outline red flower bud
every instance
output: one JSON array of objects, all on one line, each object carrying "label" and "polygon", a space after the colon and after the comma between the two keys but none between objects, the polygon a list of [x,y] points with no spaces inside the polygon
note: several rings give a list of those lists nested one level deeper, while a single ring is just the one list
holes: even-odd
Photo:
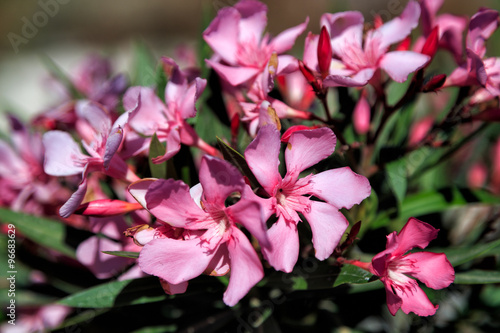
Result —
[{"label": "red flower bud", "polygon": [[96,200],[82,204],[78,207],[74,214],[97,217],[114,216],[123,214],[144,208],[138,203],[132,203],[119,200],[102,199],[100,200]]},{"label": "red flower bud", "polygon": [[423,93],[424,92],[434,92],[436,91],[443,86],[446,80],[446,75],[444,74],[439,74],[434,76],[426,82],[422,88]]},{"label": "red flower bud", "polygon": [[435,26],[427,38],[422,48],[422,49],[421,53],[429,56],[432,58],[435,54],[438,48],[439,36],[438,26]]},{"label": "red flower bud", "polygon": [[357,133],[362,134],[366,134],[370,128],[371,108],[367,100],[364,96],[361,96],[354,109],[353,114],[353,124],[355,129]]},{"label": "red flower bud", "polygon": [[333,54],[331,45],[330,36],[325,26],[323,26],[320,33],[317,51],[318,64],[322,77],[325,78],[329,74],[329,70],[332,59]]},{"label": "red flower bud", "polygon": [[315,92],[319,92],[321,89],[320,85],[317,80],[312,71],[300,60],[298,60],[300,70],[309,84],[312,86]]},{"label": "red flower bud", "polygon": [[398,46],[396,48],[397,51],[406,51],[410,49],[411,41],[411,37],[409,36],[407,36],[404,40],[400,42]]}]

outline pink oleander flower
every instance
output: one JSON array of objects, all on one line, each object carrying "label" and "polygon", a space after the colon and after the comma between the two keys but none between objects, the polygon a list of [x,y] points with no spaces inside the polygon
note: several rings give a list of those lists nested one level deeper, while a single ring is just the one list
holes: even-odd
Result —
[{"label": "pink oleander flower", "polygon": [[[430,61],[430,56],[410,51],[388,51],[391,45],[404,40],[418,24],[420,13],[420,6],[414,1],[409,1],[401,15],[375,29],[369,30],[365,35],[363,34],[364,20],[362,13],[355,11],[350,11],[333,14],[328,13],[323,15],[321,19],[321,26],[326,27],[331,39],[331,45],[333,53],[333,58],[330,64],[329,75],[323,79],[323,85],[327,87],[338,86],[362,86],[368,83],[379,69],[384,70],[395,82],[404,82],[410,73],[414,72],[426,65]],[[311,70],[321,73],[317,53],[319,37],[310,34],[306,40],[306,45],[304,53],[304,62]]]},{"label": "pink oleander flower", "polygon": [[[279,55],[291,49],[296,39],[306,29],[308,18],[304,23],[284,31],[272,39],[266,34],[262,36],[267,23],[267,8],[265,4],[254,0],[241,0],[232,7],[226,7],[220,10],[215,18],[203,33],[203,38],[215,53],[213,60],[205,60],[218,74],[232,86],[236,86],[246,83],[251,84],[256,77],[265,70],[266,66],[274,52]],[[290,56],[278,56],[280,67],[276,69],[278,74],[291,63],[295,63]]]},{"label": "pink oleander flower", "polygon": [[211,155],[217,155],[217,150],[209,145],[200,138],[186,120],[195,116],[197,111],[195,105],[205,88],[207,80],[196,77],[192,82],[188,82],[186,76],[179,68],[172,58],[162,57],[162,63],[169,80],[165,89],[165,103],[157,96],[153,88],[136,86],[128,89],[123,98],[124,109],[131,111],[128,126],[138,134],[148,138],[132,137],[135,142],[125,142],[129,146],[136,149],[134,153],[142,152],[149,147],[151,137],[156,133],[160,141],[167,143],[167,149],[164,155],[153,158],[153,163],[161,163],[169,159],[179,151],[181,143],[199,148]]},{"label": "pink oleander flower", "polygon": [[[204,155],[201,162],[199,175],[200,183],[192,188],[181,181],[160,179],[144,186],[142,181],[131,185],[131,193],[162,223],[166,223],[176,228],[184,229],[183,239],[159,238],[151,240],[142,248],[138,261],[141,268],[146,273],[157,276],[169,283],[175,285],[183,283],[204,273],[215,275],[224,275],[230,270],[229,284],[223,298],[226,305],[233,306],[264,276],[262,264],[250,241],[238,227],[238,223],[246,228],[259,242],[264,247],[269,246],[266,234],[265,220],[258,199],[237,169],[228,162]],[[239,197],[238,201],[232,205],[226,206],[226,201],[233,196]]]},{"label": "pink oleander flower", "polygon": [[500,58],[496,57],[485,58],[486,52],[485,42],[494,32],[498,28],[499,22],[499,16],[498,11],[490,9],[482,8],[476,14],[472,16],[469,25],[466,41],[466,48],[467,60],[450,74],[445,82],[445,86],[470,86],[478,85],[482,87],[474,93],[469,102],[470,104],[474,104],[489,100],[500,95]]},{"label": "pink oleander flower", "polygon": [[[457,63],[461,63],[463,54],[462,47],[463,32],[467,24],[467,18],[453,15],[445,13],[437,16],[437,12],[442,5],[444,0],[420,0],[421,16],[420,18],[422,23],[423,37],[416,41],[415,45],[423,45],[425,39],[423,38],[430,35],[432,30],[436,27],[438,27],[439,37],[439,47],[446,49],[452,54]],[[420,48],[416,46],[415,49],[417,50]]]},{"label": "pink oleander flower", "polygon": [[129,169],[127,164],[116,154],[123,140],[123,128],[128,118],[128,112],[121,115],[113,125],[105,108],[96,103],[88,101],[79,101],[74,108],[81,119],[79,131],[87,141],[83,140],[82,144],[89,155],[84,155],[81,151],[79,146],[73,139],[69,133],[61,131],[50,131],[44,134],[42,141],[45,148],[45,154],[44,169],[47,174],[54,176],[66,176],[82,174],[82,179],[76,191],[60,209],[61,217],[67,217],[73,213],[81,203],[87,191],[87,174],[93,171],[100,171],[112,177],[127,180],[131,182],[138,180],[137,176]]},{"label": "pink oleander flower", "polygon": [[[347,167],[329,170],[320,173],[299,178],[299,174],[332,154],[336,143],[336,138],[332,130],[328,128],[296,131],[290,135],[285,152],[285,158],[287,173],[283,179],[279,173],[280,133],[274,125],[261,127],[256,137],[245,150],[245,158],[251,170],[268,196],[268,199],[262,199],[267,211],[266,216],[276,215],[277,220],[267,232],[272,247],[262,249],[263,257],[276,269],[291,273],[298,258],[299,252],[299,241],[297,225],[301,220],[299,212],[305,217],[311,227],[316,258],[323,261],[332,254],[349,223],[338,209],[345,208],[350,209],[354,204],[358,204],[371,194],[371,186],[366,178],[353,172]],[[311,200],[311,195],[324,201]]]},{"label": "pink oleander flower", "polygon": [[2,194],[0,197],[0,206],[9,208],[16,211],[22,211],[36,215],[54,215],[57,207],[69,197],[71,193],[66,189],[60,185],[56,178],[50,176],[43,171],[43,161],[44,149],[41,141],[41,137],[40,133],[31,133],[14,115],[8,115],[11,129],[9,135],[11,143],[0,140],[0,186],[2,189]]},{"label": "pink oleander flower", "polygon": [[408,314],[412,312],[420,316],[434,315],[439,306],[431,303],[424,292],[418,285],[417,281],[410,277],[416,278],[432,289],[440,289],[448,287],[454,280],[454,270],[444,253],[420,252],[406,253],[415,248],[425,249],[431,240],[435,239],[439,230],[426,223],[411,217],[399,233],[394,232],[387,236],[387,249],[374,257],[368,267],[371,273],[379,277],[386,289],[388,311],[393,315],[401,308],[404,313]]}]

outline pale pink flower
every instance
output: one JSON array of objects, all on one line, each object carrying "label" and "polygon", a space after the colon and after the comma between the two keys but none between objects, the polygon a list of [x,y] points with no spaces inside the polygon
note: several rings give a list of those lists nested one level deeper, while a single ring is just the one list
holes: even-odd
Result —
[{"label": "pale pink flower", "polygon": [[386,289],[388,311],[393,315],[401,308],[404,313],[413,312],[420,316],[434,315],[439,305],[434,306],[429,300],[424,292],[418,285],[417,281],[410,277],[413,277],[421,281],[428,287],[434,289],[440,289],[448,287],[454,280],[454,270],[444,253],[420,252],[406,253],[414,248],[425,248],[431,240],[435,239],[439,230],[426,223],[411,217],[399,233],[394,232],[387,236],[387,243],[386,250],[376,255],[372,260],[369,270],[375,275],[379,276]]},{"label": "pale pink flower", "polygon": [[61,131],[50,131],[44,134],[42,141],[45,148],[44,172],[53,176],[66,176],[82,174],[82,179],[76,191],[60,209],[61,217],[67,217],[75,211],[83,200],[87,190],[87,176],[89,172],[100,171],[112,177],[132,181],[138,180],[137,176],[129,169],[127,164],[116,153],[120,146],[123,138],[123,128],[128,118],[128,113],[124,113],[113,124],[106,110],[99,104],[88,101],[79,101],[75,108],[78,115],[83,121],[79,122],[80,132],[87,141],[83,140],[82,144],[89,155],[84,155],[81,151],[79,146],[73,139],[69,133]]},{"label": "pale pink flower", "polygon": [[[321,19],[321,26],[325,26],[329,33],[333,52],[333,60],[330,65],[329,75],[323,81],[324,86],[358,86],[365,85],[372,77],[377,69],[383,69],[395,82],[404,82],[410,73],[414,72],[426,65],[430,59],[429,56],[410,51],[389,51],[390,46],[405,39],[418,24],[420,13],[420,5],[414,1],[409,1],[401,15],[375,29],[370,30],[363,36],[364,19],[362,13],[354,11],[350,11],[333,14],[324,14]],[[304,55],[304,62],[312,69],[319,72],[319,65],[314,57]],[[317,48],[318,37],[310,36],[309,41],[311,53]]]},{"label": "pale pink flower", "polygon": [[[271,39],[269,35],[263,33],[267,23],[267,8],[265,4],[254,0],[241,0],[232,7],[226,7],[220,10],[215,18],[204,32],[203,36],[208,45],[214,50],[215,54],[213,60],[206,60],[209,65],[225,80],[233,86],[252,82],[259,74],[263,72],[273,52],[279,55],[292,48],[296,39],[306,29],[308,18],[304,23],[284,31]],[[286,60],[287,56],[279,56],[280,67],[276,72],[281,73],[281,68],[285,68],[284,64],[291,62]]]},{"label": "pale pink flower", "polygon": [[217,150],[209,145],[200,138],[186,120],[196,115],[196,103],[206,86],[206,80],[197,77],[192,82],[188,82],[186,76],[179,68],[172,58],[162,57],[162,64],[169,78],[165,91],[165,103],[157,96],[154,88],[136,86],[128,89],[123,98],[124,107],[131,112],[128,124],[135,132],[148,138],[132,137],[135,142],[127,141],[127,145],[135,147],[136,153],[148,149],[150,142],[150,137],[156,133],[160,142],[167,142],[167,149],[164,155],[153,158],[153,163],[161,163],[169,159],[179,151],[181,143],[199,148],[212,155],[217,155]]},{"label": "pale pink flower", "polygon": [[[273,248],[262,248],[265,259],[276,269],[291,272],[298,258],[299,244],[297,225],[301,220],[299,213],[303,214],[311,227],[316,258],[323,261],[332,254],[348,225],[348,221],[338,210],[344,208],[350,209],[354,204],[358,204],[371,194],[371,186],[366,178],[353,172],[347,167],[329,170],[320,173],[299,178],[299,174],[332,154],[336,143],[336,137],[330,128],[321,128],[310,130],[295,131],[289,137],[285,154],[287,173],[283,179],[279,173],[280,133],[274,125],[261,127],[256,137],[245,151],[245,157],[250,168],[269,198],[263,201],[268,211],[267,215],[275,214],[278,219],[267,232]],[[311,195],[324,201],[310,200]]]},{"label": "pale pink flower", "polygon": [[[135,197],[159,220],[176,228],[182,228],[189,232],[183,235],[184,239],[160,238],[151,240],[142,248],[139,258],[139,264],[144,272],[157,276],[171,284],[176,285],[183,283],[204,273],[215,275],[223,275],[231,270],[228,288],[224,294],[223,301],[230,306],[235,305],[264,275],[262,265],[256,252],[249,240],[236,224],[242,224],[264,247],[269,246],[265,230],[265,221],[257,198],[236,168],[228,162],[204,155],[201,162],[199,177],[200,183],[191,189],[181,181],[159,179],[147,186],[145,190],[135,192]],[[233,193],[240,197],[236,203],[226,207],[226,201]]]}]

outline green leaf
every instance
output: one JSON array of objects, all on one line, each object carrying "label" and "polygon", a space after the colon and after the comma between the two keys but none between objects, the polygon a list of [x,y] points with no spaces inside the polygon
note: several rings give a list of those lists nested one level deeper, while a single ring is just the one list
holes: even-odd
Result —
[{"label": "green leaf", "polygon": [[166,178],[167,170],[167,166],[166,162],[160,163],[161,164],[156,164],[152,162],[152,158],[164,155],[166,151],[166,147],[160,142],[155,132],[152,138],[149,149],[149,156],[148,160],[151,173],[151,176],[154,178],[162,179]]},{"label": "green leaf", "polygon": [[333,286],[336,287],[340,285],[348,283],[351,284],[361,284],[368,283],[373,275],[369,272],[356,266],[352,265],[344,265],[341,269],[340,273],[335,281]]},{"label": "green leaf", "polygon": [[138,258],[140,253],[139,252],[121,251],[102,251],[102,253],[103,253],[120,257],[131,258],[136,259]]},{"label": "green leaf", "polygon": [[132,85],[145,86],[153,86],[156,82],[155,83],[156,74],[155,72],[157,61],[149,47],[148,48],[144,42],[136,42],[134,46],[134,57],[132,67]]},{"label": "green leaf", "polygon": [[500,252],[500,239],[489,243],[483,244],[478,244],[470,247],[454,248],[447,248],[439,250],[437,248],[436,250],[432,249],[431,252],[441,252],[445,253],[448,259],[453,266],[457,266],[470,261],[474,259],[483,257],[491,255]]},{"label": "green leaf", "polygon": [[396,161],[386,164],[386,174],[388,183],[396,198],[400,206],[401,205],[405,197],[407,189],[406,159],[403,158]]},{"label": "green leaf", "polygon": [[474,270],[469,271],[461,273],[457,273],[455,276],[454,284],[485,284],[500,283],[500,271],[496,271]]},{"label": "green leaf", "polygon": [[75,250],[66,243],[66,226],[58,221],[25,214],[8,210],[4,208],[0,208],[0,222],[7,224],[13,224],[18,232],[38,244],[57,251],[71,258],[75,258]]},{"label": "green leaf", "polygon": [[300,276],[293,276],[291,279],[293,283],[292,288],[294,290],[307,290],[308,288],[308,283],[306,279],[304,277]]},{"label": "green leaf", "polygon": [[237,167],[240,172],[249,179],[252,188],[260,187],[259,183],[253,174],[248,165],[243,155],[242,155],[234,149],[225,143],[224,141],[217,137],[217,141],[219,148],[223,155],[224,159],[232,164]]},{"label": "green leaf", "polygon": [[171,296],[166,295],[160,286],[156,277],[147,277],[133,280],[115,281],[99,285],[71,295],[59,301],[58,303],[72,307],[85,308],[106,308],[130,305],[142,304],[161,301],[166,299]]},{"label": "green leaf", "polygon": [[481,202],[487,204],[500,204],[500,197],[495,196],[488,192],[483,190],[473,190],[462,188],[453,187],[440,190],[426,191],[407,196],[403,201],[398,215],[394,217],[391,215],[399,211],[395,208],[391,209],[379,214],[378,218],[370,224],[371,228],[377,228],[387,225],[393,217],[400,222],[404,222],[410,217],[416,217],[427,214],[443,212],[451,208],[465,205],[469,203]]},{"label": "green leaf", "polygon": [[173,324],[171,325],[144,327],[137,330],[132,331],[131,333],[161,333],[174,332],[178,332],[179,328],[177,325]]}]

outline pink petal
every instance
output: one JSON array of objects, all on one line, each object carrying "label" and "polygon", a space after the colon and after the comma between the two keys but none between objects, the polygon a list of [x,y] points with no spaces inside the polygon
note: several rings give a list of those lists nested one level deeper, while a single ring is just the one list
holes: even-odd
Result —
[{"label": "pink petal", "polygon": [[391,78],[397,82],[401,83],[405,81],[410,73],[414,72],[426,65],[430,59],[429,56],[414,52],[410,51],[393,51],[385,54],[379,61],[379,66],[387,72]]},{"label": "pink petal", "polygon": [[[321,16],[320,23],[320,27],[325,26],[330,35],[332,39],[343,34],[347,29],[354,27],[357,29],[363,28],[364,20],[363,14],[357,11],[346,11],[333,14],[330,13],[326,13]],[[361,39],[358,40],[358,45],[361,45]]]},{"label": "pink petal", "polygon": [[160,278],[160,283],[162,287],[166,294],[171,295],[182,294],[186,292],[188,285],[188,281],[177,284],[168,283],[168,282]]},{"label": "pink petal", "polygon": [[200,182],[204,190],[204,197],[206,202],[214,205],[223,208],[226,200],[228,196],[235,192],[243,193],[245,185],[243,177],[236,167],[230,164],[229,162],[205,155],[202,159],[200,167],[199,176]]},{"label": "pink petal", "polygon": [[303,59],[304,64],[310,69],[317,72],[319,71],[318,61],[317,54],[317,47],[319,39],[319,35],[316,35],[309,32],[305,40],[305,44],[304,48]]},{"label": "pink petal", "polygon": [[206,59],[207,64],[213,68],[218,74],[220,76],[225,80],[232,86],[237,86],[246,82],[258,75],[262,70],[258,68],[248,67],[231,67],[214,62],[210,60]]},{"label": "pink petal", "polygon": [[331,129],[325,127],[317,129],[298,131],[294,132],[290,137],[285,153],[285,158],[287,170],[287,173],[291,175],[297,175],[302,171],[316,164],[322,160],[330,156],[334,151],[336,143],[336,137]]},{"label": "pink petal", "polygon": [[73,214],[78,207],[82,202],[86,194],[87,190],[87,180],[86,173],[84,170],[82,178],[83,178],[77,189],[59,210],[60,217],[66,218]]},{"label": "pink petal", "polygon": [[147,136],[151,136],[156,132],[158,128],[166,122],[165,115],[167,110],[165,105],[157,96],[155,92],[152,88],[144,87],[132,87],[125,93],[124,100],[128,101],[127,103],[131,105],[138,105],[130,115],[128,124],[139,133]]},{"label": "pink petal", "polygon": [[119,148],[123,138],[123,131],[121,127],[117,127],[119,128],[114,128],[110,134],[109,135],[106,141],[105,152],[103,158],[103,164],[104,168],[108,168],[109,164],[110,163],[112,158],[115,154],[118,149]]},{"label": "pink petal", "polygon": [[413,280],[412,286],[410,286],[411,290],[406,290],[406,292],[402,292],[398,291],[398,295],[402,300],[401,310],[408,315],[411,311],[420,316],[425,316],[434,315],[439,306],[438,305],[434,306],[429,300],[427,296],[423,290],[418,286],[417,282]]},{"label": "pink petal", "polygon": [[470,71],[472,75],[476,78],[480,85],[484,87],[486,84],[488,77],[483,60],[475,53],[471,50],[467,48],[467,57],[470,59],[471,63],[471,67]]},{"label": "pink petal", "polygon": [[375,32],[376,35],[380,34],[381,45],[380,46],[381,48],[385,48],[406,38],[411,32],[418,24],[419,19],[420,15],[420,7],[418,3],[414,1],[409,1],[406,7],[400,16],[384,24],[379,28]]},{"label": "pink petal", "polygon": [[175,181],[172,179],[160,179],[149,185],[145,198],[147,204],[147,208],[155,217],[176,227],[186,227],[187,222],[198,221],[204,221],[207,217],[207,213],[204,213],[196,204],[191,197],[189,187],[181,181]]},{"label": "pink petal", "polygon": [[75,107],[75,111],[79,118],[85,119],[92,127],[96,132],[98,134],[105,134],[107,135],[110,130],[111,126],[111,120],[107,111],[103,106],[95,102],[87,100],[81,100],[76,102]]},{"label": "pink petal", "polygon": [[394,233],[388,236],[387,249],[394,249],[392,253],[393,256],[398,256],[403,255],[411,249],[418,247],[422,249],[428,246],[429,242],[437,237],[438,229],[436,229],[430,225],[415,218],[410,218],[403,228],[401,230],[397,236],[390,236],[396,234]]},{"label": "pink petal", "polygon": [[[153,163],[158,164],[162,163],[168,160],[178,153],[181,147],[180,130],[179,126],[169,126],[166,136],[166,150],[164,155],[151,158]],[[165,140],[162,136],[161,141]]]},{"label": "pink petal", "polygon": [[224,61],[232,65],[236,65],[237,61],[236,55],[239,45],[238,37],[239,33],[239,23],[241,16],[239,12],[234,8],[228,7],[220,10],[219,11],[216,18],[214,19],[203,33],[203,38],[212,49],[216,53],[221,56]]},{"label": "pink petal", "polygon": [[244,193],[239,201],[235,204],[227,208],[227,213],[232,217],[233,221],[243,225],[258,241],[261,246],[266,247],[270,246],[267,236],[266,220],[260,205],[257,201],[254,201],[250,198],[253,193],[250,187],[246,186]]},{"label": "pink petal", "polygon": [[80,243],[76,251],[76,256],[79,262],[88,267],[98,279],[107,279],[119,273],[128,266],[131,260],[125,258],[102,253],[102,251],[122,251],[122,245],[109,239],[95,236],[93,236]]},{"label": "pink petal", "polygon": [[315,201],[310,201],[311,208],[310,211],[304,211],[303,214],[309,223],[313,236],[312,241],[314,246],[316,259],[325,260],[333,253],[349,224],[343,214],[339,212],[337,208],[329,204]]},{"label": "pink petal", "polygon": [[352,76],[336,75],[330,75],[326,77],[323,81],[323,85],[326,87],[337,87],[341,86],[348,87],[360,87],[365,86],[372,77],[375,71],[373,68],[366,68],[361,70]]},{"label": "pink petal", "polygon": [[262,248],[261,251],[265,259],[268,261],[271,266],[277,270],[289,273],[293,270],[294,266],[297,261],[299,253],[299,243],[298,232],[296,223],[292,221],[288,222],[280,215],[277,222],[273,224],[268,231],[268,235],[272,248]]},{"label": "pink petal", "polygon": [[195,116],[197,111],[196,108],[196,102],[199,98],[203,92],[206,86],[207,82],[205,79],[196,78],[192,84],[188,86],[187,90],[184,92],[184,96],[180,102],[179,111],[182,118],[183,119],[191,118]]},{"label": "pink petal", "polygon": [[68,133],[61,131],[49,131],[43,135],[43,139],[42,139],[45,150],[45,156],[44,169],[45,173],[54,176],[62,176],[75,175],[82,172],[88,156],[82,154],[79,146]]},{"label": "pink petal", "polygon": [[401,307],[402,303],[402,299],[398,295],[394,294],[393,290],[391,286],[391,280],[384,278],[379,279],[382,281],[385,287],[386,293],[386,300],[388,309],[390,313],[394,316]]},{"label": "pink petal", "polygon": [[280,141],[280,133],[276,127],[272,125],[268,125],[260,128],[255,139],[249,144],[245,151],[245,157],[250,169],[266,192],[270,195],[274,195],[276,188],[281,181],[281,176],[278,169],[280,162],[279,163]]},{"label": "pink petal", "polygon": [[231,238],[228,242],[228,249],[231,260],[231,273],[228,286],[223,298],[224,303],[229,306],[233,306],[238,303],[238,301],[246,295],[250,289],[262,279],[264,275],[262,265],[258,256],[247,237],[238,228],[233,228]]},{"label": "pink petal", "polygon": [[350,209],[354,204],[358,204],[371,194],[371,187],[367,178],[361,175],[355,173],[348,167],[342,167],[344,168],[331,169],[312,176],[311,180],[312,184],[312,188],[311,193],[339,209],[344,208]]},{"label": "pink petal", "polygon": [[0,140],[0,177],[4,178],[17,177],[21,176],[24,173],[29,172],[28,167],[24,161],[20,158],[8,144]]},{"label": "pink petal", "polygon": [[229,253],[226,246],[220,246],[217,250],[214,256],[207,267],[204,273],[208,275],[215,276],[222,276],[227,274],[230,270],[230,258]]},{"label": "pink petal", "polygon": [[284,31],[279,34],[272,40],[270,44],[273,50],[279,54],[285,52],[289,50],[293,47],[298,36],[304,32],[306,28],[310,18],[306,18],[305,22],[294,27],[288,29]]},{"label": "pink petal", "polygon": [[445,254],[441,253],[423,252],[418,252],[405,255],[405,259],[414,261],[412,266],[415,267],[415,272],[409,273],[412,276],[426,284],[427,287],[435,289],[440,289],[448,287],[454,280],[455,274],[453,267],[448,260]]},{"label": "pink petal", "polygon": [[252,40],[257,42],[259,42],[267,24],[267,6],[259,1],[240,1],[234,5],[234,8],[237,9],[241,16],[241,18],[239,21],[239,41],[248,41]]},{"label": "pink petal", "polygon": [[295,57],[288,55],[282,55],[278,56],[278,67],[276,73],[276,75],[284,75],[293,73],[297,71],[298,69],[298,61]]},{"label": "pink petal", "polygon": [[198,238],[187,240],[176,240],[168,238],[161,238],[153,240],[144,246],[140,253],[138,260],[139,265],[145,273],[157,276],[173,284],[180,284],[196,277],[203,273],[214,256],[215,252],[210,253],[201,245],[202,241]]},{"label": "pink petal", "polygon": [[129,185],[128,189],[129,193],[133,196],[133,198],[145,208],[147,208],[146,196],[147,190],[148,190],[150,185],[158,179],[155,178],[146,178],[135,182]]}]

